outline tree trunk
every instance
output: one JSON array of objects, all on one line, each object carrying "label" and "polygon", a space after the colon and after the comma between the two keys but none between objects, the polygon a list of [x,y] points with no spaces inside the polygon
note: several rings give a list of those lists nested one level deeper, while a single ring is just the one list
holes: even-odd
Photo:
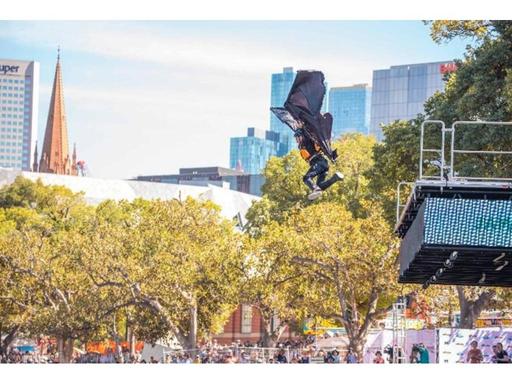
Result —
[{"label": "tree trunk", "polygon": [[20,328],[20,327],[21,326],[17,325],[15,327],[10,330],[2,342],[1,347],[2,353],[6,355],[9,346],[13,341],[15,339]]},{"label": "tree trunk", "polygon": [[73,360],[74,344],[74,340],[71,338],[70,337],[67,341],[65,348],[66,350],[66,363],[71,363]]},{"label": "tree trunk", "polygon": [[58,336],[57,339],[57,348],[59,359],[59,363],[63,363],[64,361],[64,340],[62,337]]},{"label": "tree trunk", "polygon": [[451,301],[449,305],[448,318],[448,323],[447,325],[450,329],[453,325],[453,311]]},{"label": "tree trunk", "polygon": [[123,362],[122,348],[121,345],[121,337],[119,333],[118,333],[116,321],[116,316],[114,315],[112,326],[112,334],[115,344],[115,348],[114,355],[117,363],[117,361],[119,361]]},{"label": "tree trunk", "polygon": [[271,325],[271,321],[268,320],[262,317],[263,326],[263,330],[262,345],[265,348],[274,348],[277,342],[273,339],[272,334]]},{"label": "tree trunk", "polygon": [[361,363],[363,362],[364,350],[364,346],[366,342],[366,337],[354,337],[349,339],[349,347],[357,356],[358,362]]},{"label": "tree trunk", "polygon": [[65,337],[61,336],[60,335],[57,339],[58,352],[59,356],[59,363],[69,363],[72,361],[73,353],[74,339]]},{"label": "tree trunk", "polygon": [[134,357],[136,352],[135,345],[136,347],[136,339],[135,334],[132,327],[129,327],[128,330],[128,336],[129,348],[129,352],[131,357]]},{"label": "tree trunk", "polygon": [[[141,300],[136,304],[151,308],[155,312],[162,316],[162,317],[169,327],[174,336],[175,336],[182,347],[186,348],[189,343],[189,338],[184,335],[176,324],[172,321],[170,316],[166,308],[161,305],[158,300],[146,296],[140,293],[140,288],[136,287],[136,291],[140,296]],[[197,330],[197,309],[195,306],[195,327]]]},{"label": "tree trunk", "polygon": [[464,290],[462,286],[457,286],[456,289],[457,290],[460,308],[460,322],[459,327],[465,329],[470,329],[474,328],[476,319],[478,318],[482,311],[486,309],[495,294],[495,290],[491,290],[482,292],[476,300],[467,300]]},{"label": "tree trunk", "polygon": [[281,323],[274,329],[272,329],[272,320],[263,315],[260,310],[261,317],[263,324],[263,334],[262,341],[263,347],[268,348],[275,348],[286,328],[287,324],[286,322]]},{"label": "tree trunk", "polygon": [[197,305],[193,304],[192,304],[189,309],[190,318],[189,321],[189,333],[187,337],[186,346],[183,347],[186,349],[195,349],[197,345],[197,338],[198,320],[198,316]]}]

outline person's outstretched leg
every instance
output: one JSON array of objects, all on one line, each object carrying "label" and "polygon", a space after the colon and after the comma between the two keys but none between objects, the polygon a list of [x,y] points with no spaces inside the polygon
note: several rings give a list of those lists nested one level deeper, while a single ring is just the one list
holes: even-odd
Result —
[{"label": "person's outstretched leg", "polygon": [[[324,181],[326,173],[325,174],[321,183],[319,180],[318,185],[322,190],[326,190],[327,189],[331,186],[338,181],[339,181],[343,180],[344,176],[341,172],[336,172],[332,177],[325,181]],[[319,176],[318,181],[320,178]]]},{"label": "person's outstretched leg", "polygon": [[303,178],[303,182],[307,185],[309,189],[313,191],[318,188],[317,183],[314,182],[313,179],[324,172],[324,170],[322,166],[319,161],[317,161],[313,160],[311,164],[309,169]]},{"label": "person's outstretched leg", "polygon": [[328,168],[326,170],[318,175],[317,178],[316,184],[323,190],[322,186],[325,182],[326,177]]},{"label": "person's outstretched leg", "polygon": [[[317,199],[322,194],[322,189],[317,185],[325,180],[326,173],[328,169],[328,164],[325,158],[320,156],[312,161],[310,169],[304,177],[304,181],[312,191],[308,196],[308,199],[313,200]],[[317,177],[317,183],[312,182],[314,177]]]},{"label": "person's outstretched leg", "polygon": [[303,178],[303,181],[310,190],[313,191],[317,186],[313,179],[317,174],[314,166],[311,166]]}]

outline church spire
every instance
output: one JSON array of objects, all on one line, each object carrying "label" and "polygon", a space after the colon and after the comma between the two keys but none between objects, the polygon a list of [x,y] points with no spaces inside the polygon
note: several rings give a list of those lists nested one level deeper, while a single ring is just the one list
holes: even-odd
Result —
[{"label": "church spire", "polygon": [[38,164],[38,155],[37,146],[38,144],[36,140],[35,147],[34,156],[32,168],[32,172],[38,172],[39,165]]},{"label": "church spire", "polygon": [[77,160],[76,143],[74,143],[73,146],[73,151],[72,158],[71,162],[72,174],[77,175],[78,175]]},{"label": "church spire", "polygon": [[39,167],[39,172],[75,175],[78,174],[71,165],[68,143],[68,136],[65,112],[60,54],[60,48],[59,46],[52,92],[45,134]]}]

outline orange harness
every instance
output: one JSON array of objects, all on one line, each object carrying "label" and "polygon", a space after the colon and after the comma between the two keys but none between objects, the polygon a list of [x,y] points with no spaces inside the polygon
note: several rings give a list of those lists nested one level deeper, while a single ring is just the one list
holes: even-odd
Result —
[{"label": "orange harness", "polygon": [[310,161],[313,156],[319,153],[320,153],[321,149],[315,142],[314,147],[314,148],[316,152],[315,154],[308,153],[310,152],[305,149],[306,148],[301,148],[300,150],[300,154],[303,159],[307,161]]}]

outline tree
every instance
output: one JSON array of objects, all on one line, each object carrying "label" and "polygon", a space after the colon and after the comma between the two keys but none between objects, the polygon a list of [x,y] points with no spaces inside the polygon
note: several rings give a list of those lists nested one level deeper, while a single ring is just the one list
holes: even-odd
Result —
[{"label": "tree", "polygon": [[71,359],[74,340],[94,332],[97,328],[95,315],[101,306],[102,301],[92,297],[91,287],[82,271],[76,265],[67,245],[90,212],[81,195],[62,187],[44,187],[40,181],[34,182],[18,177],[14,183],[1,189],[2,212],[0,225],[3,229],[3,235],[0,240],[0,265],[2,272],[2,295],[0,304],[19,321],[13,322],[14,329],[26,331],[30,336],[42,333],[57,337],[59,342],[59,357],[61,362],[67,362]]},{"label": "tree", "polygon": [[290,228],[276,222],[272,222],[262,228],[258,237],[254,238],[246,236],[244,243],[244,252],[245,256],[241,268],[243,274],[240,302],[252,304],[260,313],[263,325],[263,337],[262,341],[264,347],[274,347],[287,327],[303,318],[304,312],[304,292],[306,288],[303,273],[293,266],[292,257],[298,252],[299,246]]},{"label": "tree", "polygon": [[308,168],[308,164],[300,156],[299,151],[293,150],[287,155],[281,158],[273,157],[268,161],[264,171],[265,182],[262,188],[263,196],[261,200],[253,204],[247,213],[248,225],[248,233],[257,234],[259,228],[272,220],[281,222],[290,214],[307,206],[317,204],[321,201],[337,201],[343,204],[351,211],[360,216],[366,214],[364,201],[368,199],[369,195],[367,171],[373,166],[372,149],[376,142],[374,138],[360,134],[346,134],[333,143],[333,147],[337,149],[339,157],[335,164],[331,167],[331,174],[336,171],[342,172],[345,177],[343,182],[337,183],[324,193],[320,200],[312,202],[307,200],[308,190],[302,179]]},{"label": "tree", "polygon": [[[448,76],[445,91],[436,93],[425,105],[426,114],[431,118],[443,120],[448,124],[458,120],[512,121],[512,100],[511,96],[512,72],[512,21],[443,21],[432,22],[431,31],[432,38],[439,43],[451,41],[455,37],[474,37],[474,44],[468,46],[463,60],[456,60],[457,70]],[[473,126],[469,128],[460,127],[456,139],[456,147],[472,150],[509,150],[512,146],[512,129],[499,126],[487,126],[483,129]],[[495,155],[457,155],[454,171],[463,176],[511,177],[512,157]]]},{"label": "tree", "polygon": [[[31,294],[35,289],[25,290],[23,286],[16,284],[17,277],[14,271],[8,268],[3,256],[0,256],[0,336],[1,343],[0,346],[0,355],[4,355],[10,345],[23,327],[26,326],[33,312],[32,307],[37,304]],[[6,219],[4,211],[0,209],[0,250],[4,249],[2,246],[3,240],[7,239],[15,224]]]},{"label": "tree", "polygon": [[21,178],[0,191],[2,207],[0,211],[0,303],[2,332],[7,334],[6,343],[20,331],[29,336],[44,334],[58,338],[60,362],[67,362],[71,359],[75,340],[84,341],[109,337],[119,340],[119,325],[126,325],[143,340],[154,341],[172,334],[187,348],[195,348],[197,341],[219,330],[238,302],[241,259],[241,235],[235,231],[234,223],[221,218],[219,208],[209,202],[199,202],[190,198],[186,200],[117,202],[106,201],[95,207],[86,205],[81,195],[62,187],[50,187]]},{"label": "tree", "polygon": [[490,21],[480,20],[438,20],[431,23],[431,32],[430,34],[433,41],[439,44],[445,41],[449,41],[457,37],[469,38],[473,38],[480,40],[490,35],[492,23]]},{"label": "tree", "polygon": [[[253,236],[260,251],[255,253],[261,260],[261,264],[253,266],[263,283],[252,287],[252,301],[278,314],[286,324],[291,318],[324,316],[337,319],[346,327],[352,348],[361,355],[368,330],[373,321],[385,312],[396,297],[394,293],[396,277],[396,245],[387,223],[383,221],[380,209],[376,203],[369,203],[372,196],[369,177],[373,164],[372,152],[376,143],[373,138],[358,134],[348,134],[343,136],[334,144],[340,156],[333,169],[341,171],[345,176],[345,181],[336,184],[321,197],[320,201],[310,202],[305,199],[308,190],[301,180],[308,167],[295,150],[283,158],[271,158],[265,170],[266,181],[263,190],[263,198],[252,206],[248,214],[249,234]],[[374,285],[365,278],[375,275]],[[266,270],[269,264],[275,266]],[[291,262],[293,268],[286,264]]]},{"label": "tree", "polygon": [[220,217],[219,208],[209,202],[199,202],[189,198],[184,201],[177,200],[163,201],[147,201],[139,199],[132,202],[118,202],[106,201],[97,207],[95,219],[87,230],[82,243],[76,245],[75,250],[80,258],[80,265],[99,290],[106,293],[116,304],[115,309],[130,308],[135,311],[131,320],[135,332],[145,340],[154,341],[170,334],[174,335],[185,349],[196,348],[197,341],[218,330],[237,303],[239,280],[236,267],[240,265],[239,237],[234,230],[234,224]]},{"label": "tree", "polygon": [[356,218],[341,203],[325,203],[312,205],[290,216],[286,222],[296,237],[295,243],[302,245],[300,251],[292,260],[303,274],[303,279],[308,283],[308,291],[317,293],[318,300],[314,308],[315,314],[328,318],[334,318],[341,322],[346,329],[350,348],[362,359],[363,349],[370,326],[390,309],[390,304],[394,302],[398,293],[397,274],[397,241],[383,217],[380,209],[374,206],[369,211],[369,216],[364,218]]},{"label": "tree", "polygon": [[370,181],[369,187],[371,191],[372,200],[380,202],[384,209],[384,214],[390,225],[394,226],[396,219],[395,211],[396,207],[397,191],[397,184],[403,181],[407,182],[416,180],[418,176],[419,168],[420,129],[421,119],[409,121],[396,121],[383,127],[384,139],[373,147],[373,154],[374,166],[368,170],[366,176]]}]

